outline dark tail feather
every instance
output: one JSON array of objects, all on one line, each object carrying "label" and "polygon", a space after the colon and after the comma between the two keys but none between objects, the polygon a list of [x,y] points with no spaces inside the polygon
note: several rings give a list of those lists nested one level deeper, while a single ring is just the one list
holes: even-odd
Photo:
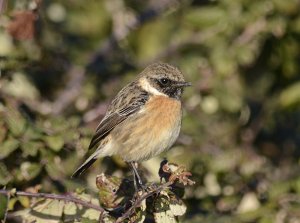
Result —
[{"label": "dark tail feather", "polygon": [[93,158],[89,159],[84,163],[72,174],[71,178],[75,178],[79,176],[86,170],[95,162],[97,158]]}]

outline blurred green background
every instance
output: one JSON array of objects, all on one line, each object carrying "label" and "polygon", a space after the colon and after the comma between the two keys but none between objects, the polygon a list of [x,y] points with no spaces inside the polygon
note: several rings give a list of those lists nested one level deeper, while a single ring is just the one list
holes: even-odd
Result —
[{"label": "blurred green background", "polygon": [[[0,34],[0,187],[24,190],[40,187],[43,192],[62,193],[82,187],[95,192],[95,176],[102,172],[120,176],[130,176],[127,165],[117,157],[105,158],[98,162],[79,180],[70,179],[70,175],[83,160],[91,137],[111,98],[127,83],[149,64],[159,61],[168,62],[178,67],[193,86],[185,91],[183,98],[184,116],[181,134],[177,142],[170,151],[144,163],[144,174],[149,181],[159,181],[157,174],[160,162],[164,156],[170,161],[186,166],[193,174],[196,185],[186,188],[184,201],[189,208],[181,222],[277,222],[300,223],[300,36],[300,0],[294,0],[149,0],[145,1],[131,0],[87,0],[83,1],[11,0],[0,3]],[[15,208],[29,207],[25,200],[16,202]]]}]

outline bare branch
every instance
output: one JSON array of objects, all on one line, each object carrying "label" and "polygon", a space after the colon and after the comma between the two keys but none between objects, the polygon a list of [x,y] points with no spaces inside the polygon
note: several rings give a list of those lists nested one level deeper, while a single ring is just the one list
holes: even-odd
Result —
[{"label": "bare branch", "polygon": [[247,44],[255,38],[253,37],[256,37],[258,33],[262,32],[266,27],[267,25],[266,19],[264,18],[260,18],[262,19],[259,19],[245,28],[243,32],[234,40],[234,44],[240,45],[244,45]]},{"label": "bare branch", "polygon": [[120,223],[125,221],[124,220],[131,216],[134,212],[136,208],[140,205],[142,201],[155,194],[157,194],[161,192],[163,190],[167,188],[173,184],[174,182],[169,181],[171,182],[166,182],[166,183],[161,185],[150,191],[146,191],[135,200],[130,208],[120,217],[116,220],[116,223]]},{"label": "bare branch", "polygon": [[84,207],[93,209],[98,211],[101,213],[105,212],[105,210],[101,207],[97,205],[91,203],[80,199],[70,195],[62,195],[43,193],[35,193],[19,191],[13,193],[9,190],[0,190],[0,194],[5,194],[3,195],[9,196],[12,194],[18,196],[24,196],[31,197],[44,198],[58,200],[62,200],[68,202],[72,202],[76,204],[82,205]]},{"label": "bare branch", "polygon": [[5,195],[7,196],[7,201],[6,208],[3,220],[3,223],[5,223],[7,219],[9,206],[8,205],[8,204],[10,200],[11,195],[9,194]]},{"label": "bare branch", "polygon": [[5,0],[0,0],[0,14],[4,12],[6,9],[7,5],[7,1]]},{"label": "bare branch", "polygon": [[91,109],[84,113],[83,118],[82,118],[84,123],[89,123],[101,117],[104,117],[105,114],[108,106],[108,102],[100,102],[97,107]]},{"label": "bare branch", "polygon": [[54,114],[58,114],[60,113],[71,104],[74,99],[79,95],[85,75],[85,71],[81,67],[73,66],[69,71],[68,75],[70,78],[68,82],[68,83],[63,91],[57,99],[52,105],[52,113]]}]

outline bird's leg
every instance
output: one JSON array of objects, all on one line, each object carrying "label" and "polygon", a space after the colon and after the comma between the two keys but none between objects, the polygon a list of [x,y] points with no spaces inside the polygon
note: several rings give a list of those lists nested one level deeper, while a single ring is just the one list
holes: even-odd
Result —
[{"label": "bird's leg", "polygon": [[135,164],[137,163],[135,162],[129,162],[130,165],[132,169],[134,178],[134,182],[135,190],[138,191],[140,187],[141,188],[143,189],[144,185],[143,184],[140,176],[137,170],[137,168]]}]

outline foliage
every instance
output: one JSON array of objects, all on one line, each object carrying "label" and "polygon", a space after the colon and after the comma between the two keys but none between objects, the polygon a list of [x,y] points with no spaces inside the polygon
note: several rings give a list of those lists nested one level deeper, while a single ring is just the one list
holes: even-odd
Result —
[{"label": "foliage", "polygon": [[[131,179],[126,164],[117,157],[103,159],[92,167],[90,171],[80,179],[74,180],[69,177],[84,158],[92,134],[102,116],[109,101],[115,93],[147,65],[160,60],[168,62],[179,67],[193,86],[184,93],[183,103],[185,110],[181,134],[173,149],[143,164],[143,174],[149,182],[158,181],[157,173],[162,157],[167,156],[169,160],[185,166],[193,174],[194,186],[185,188],[183,200],[187,208],[185,215],[179,219],[184,222],[298,222],[300,217],[299,132],[300,96],[299,92],[300,78],[300,8],[298,0],[267,0],[211,1],[203,0],[127,1],[123,0],[81,1],[13,0],[0,3],[0,120],[0,185],[5,188],[25,191],[57,193],[61,194],[87,188],[86,193],[92,196],[99,192],[95,185],[96,175],[104,171],[106,177],[115,176],[116,182],[120,179]],[[30,200],[25,197],[12,197],[9,201],[9,222],[15,221],[17,211],[29,208]],[[167,191],[163,191],[154,203],[154,212],[156,207],[162,208],[165,200],[173,197]],[[175,207],[168,206],[154,218],[169,219]],[[0,218],[6,214],[7,198],[0,196]],[[100,203],[104,206],[115,194],[102,192]],[[109,202],[108,209],[117,204]],[[61,205],[60,201],[51,201],[56,205]]]}]

